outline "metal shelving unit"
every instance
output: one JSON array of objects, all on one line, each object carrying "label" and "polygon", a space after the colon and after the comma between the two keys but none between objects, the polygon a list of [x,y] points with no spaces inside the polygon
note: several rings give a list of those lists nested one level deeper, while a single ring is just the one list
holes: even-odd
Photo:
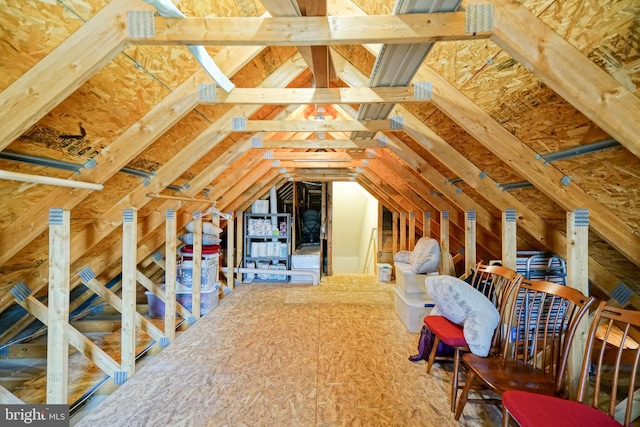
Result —
[{"label": "metal shelving unit", "polygon": [[278,270],[289,270],[291,253],[291,214],[258,214],[245,214],[243,235],[244,241],[243,268],[273,269],[273,274],[257,273],[245,273],[242,281],[277,282],[288,282],[289,276],[282,274],[278,274]]}]

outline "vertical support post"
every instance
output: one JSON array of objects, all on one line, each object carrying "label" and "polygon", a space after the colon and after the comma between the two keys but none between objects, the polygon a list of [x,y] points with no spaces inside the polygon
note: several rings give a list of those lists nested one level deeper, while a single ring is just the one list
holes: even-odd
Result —
[{"label": "vertical support post", "polygon": [[427,238],[431,237],[431,212],[429,211],[424,211],[423,214],[423,237],[427,237]]},{"label": "vertical support post", "polygon": [[177,228],[175,212],[173,209],[166,209],[166,221],[165,234],[166,238],[165,245],[165,304],[164,329],[165,335],[171,343],[175,338],[176,312],[176,282],[177,260]]},{"label": "vertical support post", "polygon": [[449,237],[449,210],[442,210],[440,217],[441,222],[440,225],[440,234],[441,256],[442,263],[441,270],[441,274],[451,274],[453,267],[451,264]]},{"label": "vertical support post", "polygon": [[[299,217],[301,218],[298,213],[298,195],[297,186],[295,182],[293,182],[292,191],[292,201],[293,199],[292,208],[292,217],[293,223],[290,231],[291,235],[290,239],[292,247],[295,248],[298,246],[297,241],[297,224],[296,222]],[[320,233],[320,240],[322,240],[322,233]]]},{"label": "vertical support post", "polygon": [[333,276],[333,264],[332,235],[332,228],[333,220],[332,222],[333,212],[333,200],[332,195],[333,183],[327,183],[327,220],[326,224],[327,232],[327,276]]},{"label": "vertical support post", "polygon": [[[589,295],[588,263],[588,243],[589,213],[588,209],[576,209],[572,212],[567,212],[567,230],[566,234],[567,238],[567,285],[580,291],[585,295]],[[584,351],[588,333],[588,319],[585,317],[579,325],[574,338],[568,362],[569,386],[570,398],[574,398],[576,394]]]},{"label": "vertical support post", "polygon": [[384,236],[383,231],[384,224],[383,220],[384,214],[384,208],[382,203],[378,202],[378,217],[377,240],[376,263],[380,263],[382,259],[383,241]]},{"label": "vertical support post", "polygon": [[200,211],[194,211],[193,220],[194,227],[193,248],[192,290],[192,307],[191,311],[194,319],[190,319],[192,323],[201,317],[201,313],[202,267],[202,216]]},{"label": "vertical support post", "polygon": [[123,214],[122,245],[122,284],[121,297],[122,301],[121,322],[121,368],[127,379],[131,377],[135,372],[136,338],[135,322],[136,310],[136,287],[137,261],[136,257],[137,249],[137,212],[132,209],[124,209]]},{"label": "vertical support post", "polygon": [[407,216],[406,212],[401,212],[400,215],[400,224],[399,229],[400,227],[399,234],[400,240],[399,249],[402,250],[407,250]]},{"label": "vertical support post", "polygon": [[466,275],[470,274],[472,269],[475,268],[476,260],[476,210],[467,210],[465,214],[466,229],[465,230],[465,271]]},{"label": "vertical support post", "polygon": [[46,404],[67,404],[68,394],[68,358],[69,336],[69,313],[70,275],[69,271],[70,261],[70,212],[59,208],[51,208],[49,214],[49,273],[48,302],[47,367]]},{"label": "vertical support post", "polygon": [[509,208],[502,212],[502,265],[513,270],[516,270],[517,245],[517,237],[516,210]]},{"label": "vertical support post", "polygon": [[234,246],[235,240],[235,217],[234,212],[229,212],[230,217],[227,221],[227,228],[226,232],[227,236],[227,255],[226,253],[227,261],[227,287],[231,290],[234,286],[234,280],[235,276],[234,272],[235,258],[234,254],[235,250]]},{"label": "vertical support post", "polygon": [[[243,233],[244,215],[243,211],[238,211],[236,214],[236,254],[238,255],[236,258],[235,266],[239,267],[241,263],[241,254],[243,254],[245,249],[244,244]],[[242,283],[242,276],[238,272],[233,285],[235,288],[235,283]],[[233,286],[228,289],[232,290]],[[229,286],[229,283],[226,284]]]},{"label": "vertical support post", "polygon": [[416,212],[413,211],[409,212],[408,227],[408,250],[412,250],[415,246],[415,232],[416,222],[415,213]]},{"label": "vertical support post", "polygon": [[392,216],[392,253],[394,258],[396,256],[395,255],[398,251],[398,217],[398,213],[393,211]]}]

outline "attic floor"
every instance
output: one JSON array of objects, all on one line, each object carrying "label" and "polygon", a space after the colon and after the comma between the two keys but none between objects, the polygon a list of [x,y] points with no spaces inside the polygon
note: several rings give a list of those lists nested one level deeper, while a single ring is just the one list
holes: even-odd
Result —
[{"label": "attic floor", "polygon": [[406,358],[416,352],[419,334],[408,332],[394,311],[392,283],[381,283],[372,275],[337,275],[323,278],[319,286],[288,284],[242,284],[224,298],[214,310],[183,333],[169,346],[151,359],[134,376],[96,407],[84,413],[76,426],[163,426],[280,425],[313,426],[351,425],[370,426],[458,426],[499,425],[502,417],[496,407],[468,405],[460,422],[456,422],[449,410],[450,364],[436,365],[429,376],[425,372],[425,362],[413,363]]}]

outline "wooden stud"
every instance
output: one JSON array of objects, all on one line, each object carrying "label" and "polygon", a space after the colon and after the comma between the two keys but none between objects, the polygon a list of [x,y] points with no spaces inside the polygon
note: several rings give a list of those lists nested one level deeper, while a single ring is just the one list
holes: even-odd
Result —
[{"label": "wooden stud", "polygon": [[[229,218],[227,221],[227,227],[226,231],[227,237],[227,250],[226,254],[227,272],[227,286],[230,290],[234,288],[234,270],[235,260],[234,255],[235,251],[234,244],[236,240],[235,231],[235,217],[234,212],[228,212]],[[241,229],[240,225],[238,229]]]},{"label": "wooden stud", "polygon": [[430,238],[431,236],[431,212],[429,211],[424,211],[423,214],[423,237],[427,237]]},{"label": "wooden stud", "polygon": [[503,211],[502,216],[502,265],[513,270],[516,270],[517,246],[517,224],[516,222],[517,218],[515,209],[510,208]]},{"label": "wooden stud", "polygon": [[49,221],[49,254],[48,323],[47,343],[48,347],[47,362],[47,390],[46,404],[67,404],[68,376],[69,314],[69,295],[70,291],[69,282],[70,273],[69,269],[70,247],[70,211],[51,207]]},{"label": "wooden stud", "polygon": [[[567,230],[567,285],[580,291],[585,295],[589,295],[588,257],[589,229],[589,211],[585,209],[576,209],[572,212],[567,212],[566,218]],[[588,320],[585,316],[579,325],[574,338],[568,363],[568,372],[569,380],[568,385],[570,398],[575,398],[588,332]]]},{"label": "wooden stud", "polygon": [[384,223],[383,219],[384,213],[384,207],[381,199],[378,202],[378,217],[377,244],[378,250],[376,254],[376,258],[377,262],[381,262],[382,258],[383,245],[384,233],[383,234],[384,228]]},{"label": "wooden stud", "polygon": [[396,253],[400,250],[398,244],[399,240],[398,217],[398,213],[394,211],[392,214],[392,222],[393,226],[392,230],[392,251],[394,258]]},{"label": "wooden stud", "polygon": [[400,212],[399,229],[399,250],[408,250],[407,245],[407,215],[405,211]]},{"label": "wooden stud", "polygon": [[136,339],[135,321],[136,307],[136,289],[137,285],[136,281],[137,261],[136,257],[137,253],[137,212],[133,209],[125,209],[123,213],[122,248],[122,305],[121,316],[122,320],[121,339],[121,366],[128,379],[135,373]]},{"label": "wooden stud", "polygon": [[465,213],[465,220],[466,224],[465,233],[465,271],[466,275],[470,275],[471,270],[475,268],[477,256],[476,255],[476,210],[467,210]]},{"label": "wooden stud", "polygon": [[[243,224],[244,224],[244,210],[240,210],[236,212],[236,253],[237,255],[235,263],[235,267],[242,267],[242,255],[245,251],[244,244]],[[237,273],[235,277],[234,285],[235,287],[235,283],[242,283],[242,273]]]},{"label": "wooden stud", "polygon": [[332,277],[333,273],[333,258],[332,239],[333,225],[333,200],[332,196],[333,192],[333,185],[326,183],[327,192],[326,190],[327,206],[326,210],[327,214],[326,222],[327,236],[327,275]]},{"label": "wooden stud", "polygon": [[416,220],[415,213],[416,212],[413,211],[409,212],[408,225],[408,249],[411,250],[415,247],[416,225]]},{"label": "wooden stud", "polygon": [[162,348],[175,339],[176,309],[176,284],[177,262],[177,229],[175,211],[174,209],[166,209],[165,214],[166,221],[165,228],[165,266],[165,297],[164,330],[169,342],[160,343]]},{"label": "wooden stud", "polygon": [[202,222],[202,216],[200,211],[194,211],[193,218],[193,243],[192,274],[192,288],[191,292],[192,306],[191,310],[194,320],[201,318],[201,307],[202,273],[202,233],[203,229]]},{"label": "wooden stud", "polygon": [[449,210],[441,211],[440,220],[440,237],[442,265],[441,272],[444,274],[448,274],[452,271],[453,267],[451,264],[450,256],[449,233]]}]

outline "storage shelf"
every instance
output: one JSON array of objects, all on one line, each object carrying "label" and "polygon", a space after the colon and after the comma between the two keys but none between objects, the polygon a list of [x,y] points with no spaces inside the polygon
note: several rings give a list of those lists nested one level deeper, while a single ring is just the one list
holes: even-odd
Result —
[{"label": "storage shelf", "polygon": [[[290,270],[291,244],[291,214],[251,214],[245,214],[244,227],[244,249],[242,266],[246,268],[267,269],[274,272],[269,275],[278,275],[278,270]],[[288,275],[283,279],[264,278],[264,273],[244,273],[243,281],[264,282],[277,282],[284,283],[289,281]],[[270,256],[264,252],[275,254]],[[276,232],[281,234],[266,234]],[[280,269],[272,268],[277,265]],[[258,252],[262,255],[254,255]],[[267,245],[275,245],[270,247]]]}]

